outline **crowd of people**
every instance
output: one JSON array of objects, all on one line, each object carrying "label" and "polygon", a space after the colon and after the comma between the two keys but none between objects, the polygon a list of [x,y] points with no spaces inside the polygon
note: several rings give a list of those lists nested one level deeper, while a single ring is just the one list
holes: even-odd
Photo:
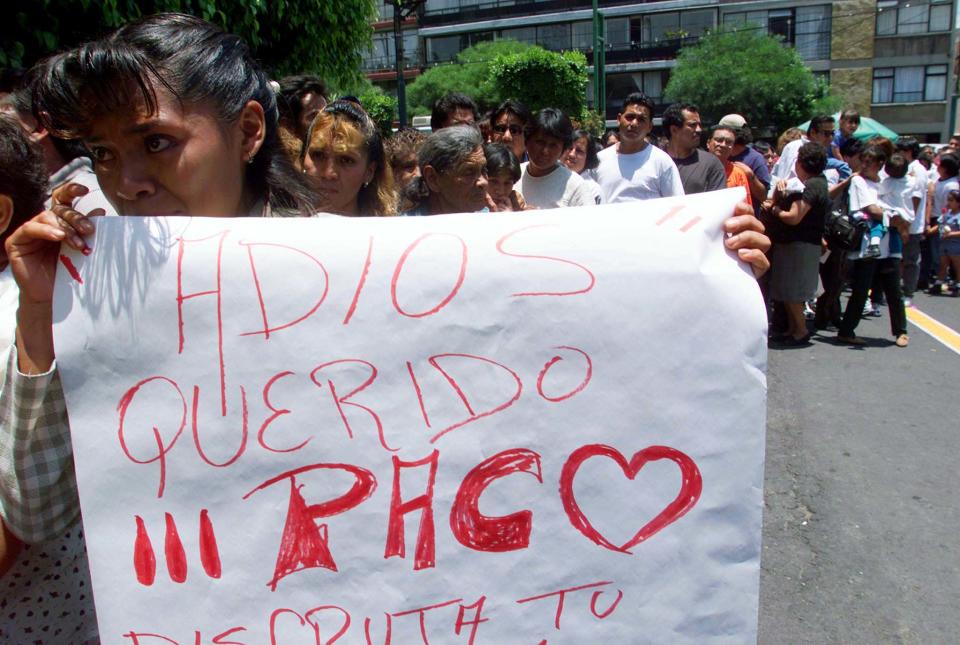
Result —
[{"label": "crowd of people", "polygon": [[[321,79],[304,75],[271,82],[241,39],[200,19],[178,14],[159,14],[125,26],[106,37],[56,55],[39,64],[0,100],[0,322],[0,504],[4,532],[0,547],[0,573],[11,586],[0,596],[0,608],[14,633],[43,635],[51,625],[42,612],[53,605],[59,641],[97,642],[65,402],[56,367],[52,328],[53,277],[61,244],[87,254],[97,215],[302,217],[329,216],[431,216],[452,213],[519,211],[635,201],[741,187],[745,198],[726,222],[724,245],[752,267],[771,303],[772,343],[801,344],[810,340],[805,311],[815,305],[817,329],[838,328],[837,340],[857,345],[856,327],[868,299],[886,298],[896,345],[907,346],[904,305],[919,287],[941,291],[960,266],[960,198],[956,149],[924,150],[912,139],[860,141],[852,137],[859,118],[854,111],[845,112],[836,131],[832,117],[815,116],[806,132],[789,131],[775,144],[752,141],[750,125],[738,114],[727,115],[706,133],[696,105],[672,104],[662,116],[662,136],[654,136],[654,104],[640,92],[625,96],[616,127],[599,139],[554,107],[532,112],[513,99],[482,116],[472,98],[453,92],[436,101],[429,135],[405,127],[386,138],[354,96],[331,100]],[[838,209],[866,222],[861,248],[843,253],[822,241],[829,214]],[[846,279],[853,287],[845,312],[840,312],[840,291]]]}]

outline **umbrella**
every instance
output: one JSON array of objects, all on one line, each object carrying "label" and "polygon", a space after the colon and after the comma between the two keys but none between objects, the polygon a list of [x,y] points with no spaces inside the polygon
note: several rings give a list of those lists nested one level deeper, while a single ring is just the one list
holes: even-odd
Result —
[{"label": "umbrella", "polygon": [[[854,132],[854,137],[859,140],[864,141],[876,136],[881,136],[889,139],[894,142],[899,135],[878,121],[869,117],[860,116],[860,127]],[[810,122],[808,121],[796,127],[806,132]],[[838,112],[832,115],[834,119],[839,125],[840,113]]]}]

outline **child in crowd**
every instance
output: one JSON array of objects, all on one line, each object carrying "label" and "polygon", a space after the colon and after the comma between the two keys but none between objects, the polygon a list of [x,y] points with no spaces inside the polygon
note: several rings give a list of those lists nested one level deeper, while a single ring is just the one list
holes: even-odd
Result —
[{"label": "child in crowd", "polygon": [[[948,194],[946,201],[946,211],[940,216],[938,230],[939,234],[941,255],[937,280],[930,290],[930,294],[939,294],[948,280],[948,271],[952,267],[955,276],[960,276],[960,190],[951,190]],[[950,289],[952,297],[960,297],[960,283],[954,282]]]},{"label": "child in crowd", "polygon": [[909,164],[906,158],[901,154],[897,153],[892,155],[883,168],[887,176],[881,181],[878,196],[883,213],[883,222],[874,222],[870,232],[872,246],[876,234],[877,254],[879,254],[879,240],[883,234],[883,230],[876,231],[880,229],[885,229],[892,225],[897,229],[904,240],[909,238],[910,223],[914,220],[917,205],[914,200],[919,204],[919,198],[914,197],[914,186],[910,178],[907,174]]},{"label": "child in crowd", "polygon": [[487,184],[487,191],[498,211],[522,211],[528,208],[521,195],[514,189],[514,185],[521,177],[520,163],[510,148],[501,143],[489,143],[484,146],[484,152],[486,160]]}]

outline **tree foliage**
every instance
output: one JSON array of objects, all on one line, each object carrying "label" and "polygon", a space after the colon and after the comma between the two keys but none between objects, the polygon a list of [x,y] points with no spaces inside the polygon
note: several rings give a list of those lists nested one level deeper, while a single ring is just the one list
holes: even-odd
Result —
[{"label": "tree foliage", "polygon": [[772,125],[779,132],[809,118],[814,112],[831,111],[837,100],[830,96],[828,86],[819,82],[795,50],[786,46],[778,39],[758,32],[754,29],[707,33],[696,45],[683,48],[665,91],[669,100],[693,103],[698,106],[704,122],[715,122],[727,113],[740,113],[754,127]]},{"label": "tree foliage", "polygon": [[531,45],[508,39],[479,43],[460,52],[453,63],[439,65],[431,68],[414,80],[407,88],[407,98],[413,115],[429,114],[435,101],[446,93],[455,91],[464,93],[474,99],[482,110],[493,108],[501,101],[501,96],[490,82],[490,68],[498,56],[518,53],[531,49]]},{"label": "tree foliage", "polygon": [[244,38],[267,69],[277,76],[299,72],[315,72],[331,84],[348,83],[360,77],[361,52],[370,45],[372,31],[369,23],[377,17],[376,0],[338,0],[334,2],[311,0],[85,0],[15,0],[6,10],[6,18],[0,27],[0,67],[25,68],[51,53],[103,35],[129,21],[158,12],[182,12],[202,17]]},{"label": "tree foliage", "polygon": [[546,107],[557,107],[573,118],[579,118],[585,109],[585,92],[588,79],[585,55],[576,51],[557,53],[535,47],[521,53],[498,57],[491,67],[491,82],[500,96],[518,99],[533,111]]},{"label": "tree foliage", "polygon": [[397,99],[385,93],[379,88],[375,87],[359,95],[363,107],[379,129],[384,139],[392,135],[392,125],[397,113]]}]

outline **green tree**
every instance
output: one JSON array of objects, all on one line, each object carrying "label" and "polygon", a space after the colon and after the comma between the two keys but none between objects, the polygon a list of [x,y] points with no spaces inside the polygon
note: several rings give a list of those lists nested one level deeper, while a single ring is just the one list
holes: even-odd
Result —
[{"label": "green tree", "polygon": [[794,48],[785,46],[779,39],[748,29],[709,33],[701,38],[698,44],[683,48],[665,91],[669,100],[693,103],[698,106],[704,122],[715,122],[727,113],[740,113],[754,127],[773,125],[778,132],[806,120],[815,112],[824,111],[831,112],[837,101],[830,96],[828,86],[818,81]]},{"label": "green tree", "polygon": [[496,106],[502,99],[490,82],[490,68],[497,57],[526,51],[534,46],[509,39],[483,42],[466,49],[459,53],[454,62],[433,67],[415,79],[407,88],[407,98],[413,115],[430,114],[434,102],[443,95],[453,91],[462,92],[474,99],[483,111]]},{"label": "green tree", "polygon": [[586,107],[585,92],[588,78],[586,60],[582,53],[575,51],[556,53],[536,47],[521,53],[498,57],[491,67],[491,82],[500,96],[518,99],[534,111],[547,107],[557,107],[573,118],[580,118]]},{"label": "green tree", "polygon": [[369,23],[377,17],[376,0],[338,0],[334,3],[310,0],[123,0],[14,0],[11,6],[5,7],[6,18],[0,26],[0,67],[26,68],[48,54],[100,36],[132,20],[158,12],[179,12],[197,15],[243,37],[266,68],[278,76],[296,72],[315,72],[332,84],[348,83],[360,77],[361,52],[370,46],[372,32]]},{"label": "green tree", "polygon": [[358,96],[363,106],[380,131],[384,138],[391,136],[393,122],[397,114],[397,99],[383,92],[380,88],[374,87]]}]

